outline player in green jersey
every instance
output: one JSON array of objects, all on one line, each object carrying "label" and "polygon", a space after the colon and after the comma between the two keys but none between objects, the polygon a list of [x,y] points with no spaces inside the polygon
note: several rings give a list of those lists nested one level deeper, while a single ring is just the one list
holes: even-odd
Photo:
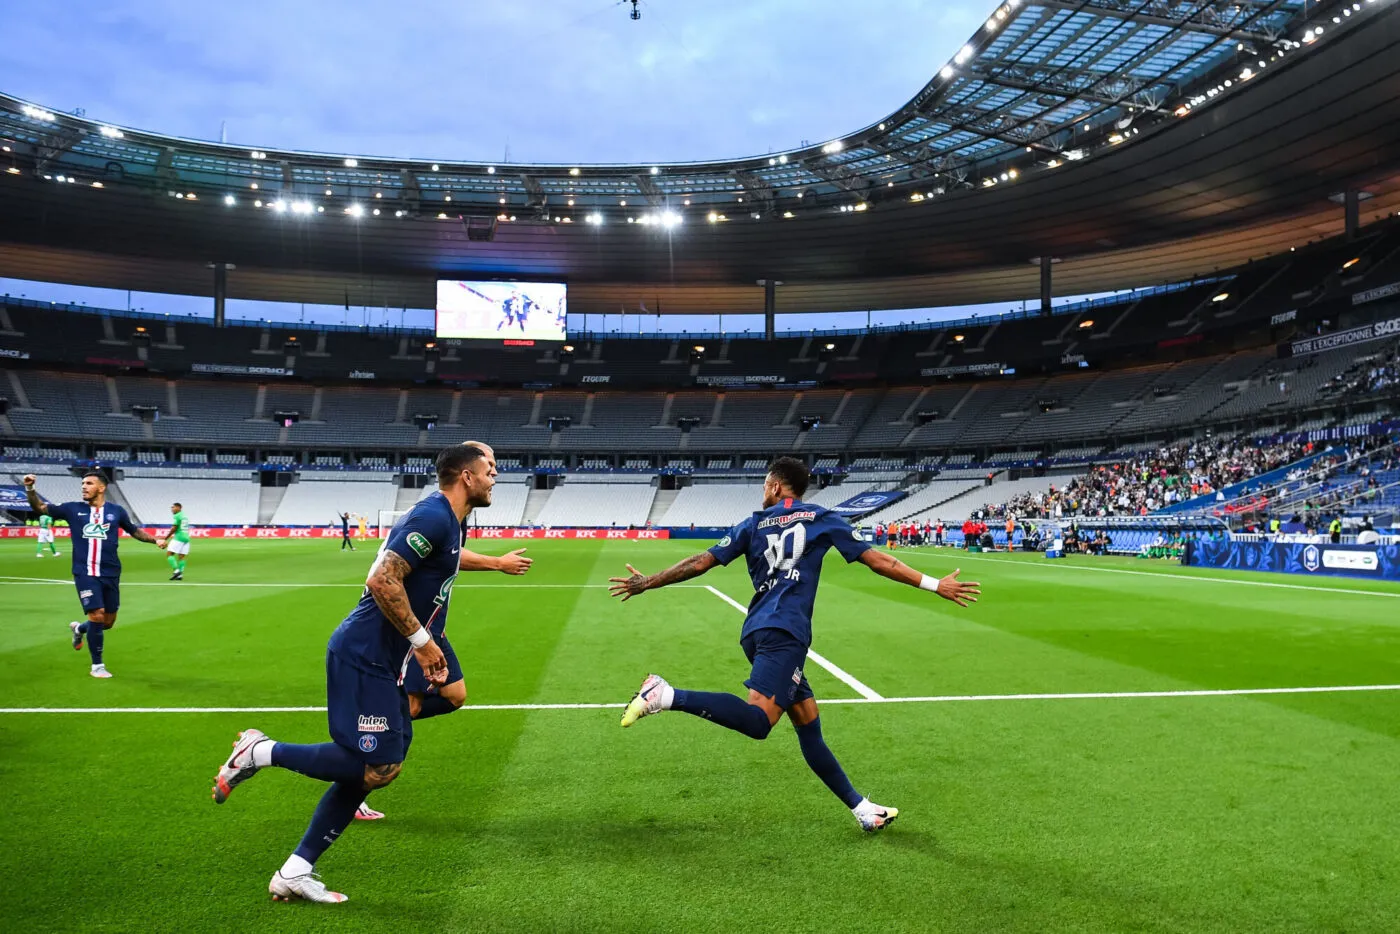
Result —
[{"label": "player in green jersey", "polygon": [[46,514],[39,516],[39,523],[37,540],[36,557],[44,557],[44,547],[46,544],[54,556],[60,555],[56,548],[52,517]]},{"label": "player in green jersey", "polygon": [[171,510],[173,516],[171,529],[162,545],[167,553],[167,561],[172,571],[170,581],[183,580],[190,544],[190,531],[188,521],[180,502],[172,503]]}]

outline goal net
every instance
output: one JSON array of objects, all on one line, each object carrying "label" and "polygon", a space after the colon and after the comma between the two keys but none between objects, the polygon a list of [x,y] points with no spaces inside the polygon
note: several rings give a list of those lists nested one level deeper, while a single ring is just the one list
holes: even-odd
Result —
[{"label": "goal net", "polygon": [[381,541],[385,539],[396,522],[406,514],[409,510],[380,510],[378,514],[378,536]]}]

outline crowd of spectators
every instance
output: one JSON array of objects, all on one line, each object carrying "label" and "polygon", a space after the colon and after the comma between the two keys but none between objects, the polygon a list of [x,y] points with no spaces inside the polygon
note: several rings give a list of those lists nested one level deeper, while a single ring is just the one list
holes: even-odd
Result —
[{"label": "crowd of spectators", "polygon": [[1372,357],[1360,361],[1350,369],[1335,376],[1322,390],[1322,394],[1331,396],[1348,397],[1373,395],[1400,387],[1400,342]]},{"label": "crowd of spectators", "polygon": [[1042,519],[1144,515],[1175,503],[1212,494],[1223,501],[1223,489],[1314,453],[1312,443],[1290,443],[1261,447],[1250,442],[1208,438],[1164,447],[1116,464],[1097,466],[1084,476],[1074,478],[1062,486],[1051,485],[1047,491],[1023,493],[1007,502],[983,506],[982,515],[989,519],[1021,518]]}]

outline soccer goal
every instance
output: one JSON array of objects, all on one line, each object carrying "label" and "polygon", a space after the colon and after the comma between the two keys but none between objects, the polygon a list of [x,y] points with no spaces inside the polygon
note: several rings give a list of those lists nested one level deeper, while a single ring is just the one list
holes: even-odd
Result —
[{"label": "soccer goal", "polygon": [[378,538],[381,540],[385,539],[396,522],[406,514],[409,510],[379,510],[378,515]]}]

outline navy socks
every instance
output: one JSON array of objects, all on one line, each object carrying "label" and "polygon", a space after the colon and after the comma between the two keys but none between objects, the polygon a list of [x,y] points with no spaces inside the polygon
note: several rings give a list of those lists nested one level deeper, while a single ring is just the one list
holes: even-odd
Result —
[{"label": "navy socks", "polygon": [[306,832],[294,853],[313,865],[325,851],[353,821],[357,809],[366,796],[361,777],[358,773],[353,781],[337,781],[327,790],[318,804]]},{"label": "navy socks", "polygon": [[764,740],[772,730],[766,711],[732,694],[715,692],[687,691],[676,689],[671,709],[688,713],[709,720],[755,739]]},{"label": "navy socks", "polygon": [[92,664],[97,665],[103,664],[103,650],[105,638],[105,627],[96,623],[82,622],[78,628],[79,632],[85,634]]},{"label": "navy socks", "polygon": [[[272,764],[324,781],[350,785],[359,790],[360,797],[351,807],[352,813],[363,798],[364,764],[347,750],[333,742],[317,744],[293,744],[278,742],[273,745],[271,753]],[[327,799],[323,798],[322,807]]]},{"label": "navy socks", "polygon": [[422,695],[420,699],[419,712],[412,718],[416,721],[452,713],[459,708],[446,698],[436,693]]},{"label": "navy socks", "polygon": [[823,740],[819,717],[807,725],[797,727],[796,731],[803,756],[810,768],[848,808],[853,808],[862,800],[862,796],[855,790],[832,752]]}]

